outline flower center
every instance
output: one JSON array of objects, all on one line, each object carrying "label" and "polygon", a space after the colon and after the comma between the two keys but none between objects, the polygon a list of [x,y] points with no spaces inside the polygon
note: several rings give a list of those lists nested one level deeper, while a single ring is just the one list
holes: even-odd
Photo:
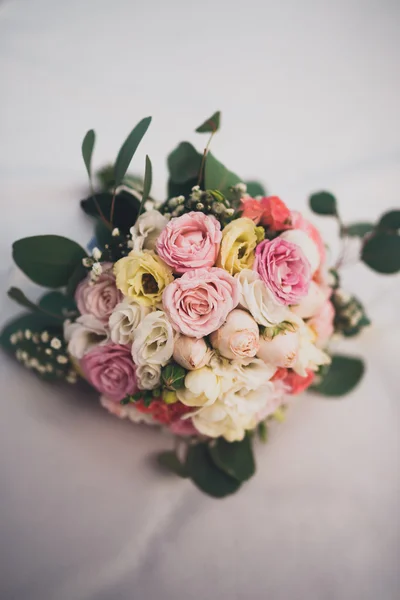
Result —
[{"label": "flower center", "polygon": [[158,292],[158,285],[154,277],[154,276],[149,273],[145,273],[142,277],[142,282],[143,290],[145,294],[154,294]]}]

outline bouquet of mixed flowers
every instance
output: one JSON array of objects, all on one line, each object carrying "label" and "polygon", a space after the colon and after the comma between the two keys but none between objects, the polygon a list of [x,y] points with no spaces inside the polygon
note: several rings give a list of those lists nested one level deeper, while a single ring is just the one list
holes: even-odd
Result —
[{"label": "bouquet of mixed flowers", "polygon": [[[1,343],[24,365],[47,380],[63,379],[72,384],[82,378],[99,392],[102,406],[118,417],[165,427],[179,439],[175,451],[162,452],[159,463],[184,477],[190,477],[200,489],[218,498],[236,491],[255,471],[252,447],[255,436],[266,439],[268,422],[281,419],[292,397],[310,387],[329,397],[344,394],[357,384],[364,370],[362,359],[332,354],[330,343],[334,334],[353,336],[370,323],[360,301],[341,290],[338,268],[344,261],[341,255],[335,268],[328,264],[326,247],[317,228],[276,196],[267,195],[259,182],[244,182],[209,153],[209,142],[203,154],[184,141],[167,157],[170,175],[167,200],[159,205],[150,196],[152,169],[148,156],[143,180],[126,175],[130,162],[152,119],[145,118],[133,129],[121,148],[114,166],[100,171],[101,189],[93,190],[91,160],[96,136],[91,129],[84,138],[82,152],[91,185],[91,195],[81,203],[84,212],[96,218],[96,234],[88,253],[74,241],[54,235],[28,237],[13,243],[13,258],[20,269],[38,285],[63,291],[47,292],[36,305],[17,288],[11,288],[8,295],[31,311],[4,328]],[[316,213],[337,218],[341,238],[359,237],[361,261],[380,273],[394,273],[400,269],[399,210],[386,213],[376,224],[360,223],[345,226],[340,219],[335,198],[325,191],[310,196],[310,207]],[[196,130],[210,134],[210,140],[219,128],[220,116],[218,112]]]}]

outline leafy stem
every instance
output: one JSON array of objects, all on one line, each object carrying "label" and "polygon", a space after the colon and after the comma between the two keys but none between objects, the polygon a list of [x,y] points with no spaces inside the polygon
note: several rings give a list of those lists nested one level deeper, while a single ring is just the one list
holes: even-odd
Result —
[{"label": "leafy stem", "polygon": [[200,185],[202,179],[205,162],[209,148],[210,145],[213,137],[216,132],[216,130],[211,132],[211,134],[207,144],[204,150],[198,178],[198,185]]}]

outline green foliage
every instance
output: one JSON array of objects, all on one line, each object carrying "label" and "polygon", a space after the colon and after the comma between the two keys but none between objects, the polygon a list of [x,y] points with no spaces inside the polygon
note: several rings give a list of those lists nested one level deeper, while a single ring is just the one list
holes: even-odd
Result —
[{"label": "green foliage", "polygon": [[16,345],[11,343],[11,337],[21,331],[23,332],[28,329],[35,331],[41,331],[47,328],[54,328],[54,332],[61,333],[61,326],[59,321],[56,322],[51,316],[36,312],[26,314],[26,313],[7,323],[6,324],[1,332],[0,339],[0,343],[3,349],[8,352],[14,354],[17,348]]},{"label": "green foliage", "polygon": [[393,210],[384,214],[381,218],[378,224],[378,228],[385,231],[393,232],[397,232],[400,228],[400,210]]},{"label": "green foliage", "polygon": [[83,158],[90,182],[92,179],[91,164],[92,160],[92,156],[95,143],[95,134],[94,130],[89,130],[86,134],[83,140],[81,149]]},{"label": "green foliage", "polygon": [[245,183],[247,187],[247,193],[252,197],[262,196],[265,197],[266,195],[266,191],[264,187],[260,182],[254,181],[246,181]]},{"label": "green foliage", "polygon": [[216,466],[230,476],[240,482],[245,481],[254,475],[255,471],[255,465],[250,436],[246,435],[242,441],[232,442],[228,442],[223,438],[218,438],[215,442],[210,445],[210,454],[212,459]]},{"label": "green foliage", "polygon": [[162,468],[170,471],[183,478],[188,478],[188,473],[184,464],[181,463],[178,457],[174,451],[166,451],[158,454],[157,459],[159,464]]},{"label": "green foliage", "polygon": [[230,171],[210,153],[208,152],[205,163],[205,171],[204,182],[206,190],[218,190],[229,198],[230,188],[234,186],[242,181],[237,175]]},{"label": "green foliage", "polygon": [[87,274],[87,270],[82,263],[77,264],[68,281],[66,287],[66,295],[73,297],[76,289],[76,288],[80,282],[84,279]]},{"label": "green foliage", "polygon": [[[120,229],[120,231],[127,234],[136,221],[139,212],[141,195],[137,193],[132,193],[123,190],[116,195],[113,222],[114,226]],[[96,205],[96,201],[106,219],[110,222],[112,200],[113,196],[110,192],[100,192],[81,201],[81,206],[84,212],[90,216],[98,218],[99,212]]]},{"label": "green foliage", "polygon": [[355,388],[361,379],[365,370],[364,363],[361,359],[342,355],[333,355],[331,365],[329,366],[320,383],[312,386],[312,389],[325,396],[335,397],[345,395]]},{"label": "green foliage", "polygon": [[186,370],[175,362],[171,362],[162,369],[162,380],[164,384],[168,389],[172,390],[176,390],[184,387],[184,383],[186,375]]},{"label": "green foliage", "polygon": [[138,219],[142,212],[145,204],[149,197],[152,184],[152,165],[149,157],[146,154],[145,175],[144,181],[143,192],[142,197],[138,213]]},{"label": "green foliage", "polygon": [[[96,176],[99,181],[102,191],[109,191],[114,188],[115,184],[114,173],[114,169],[113,165],[106,165],[96,172]],[[127,173],[123,179],[122,184],[135,190],[139,190],[143,189],[143,177]]]},{"label": "green foliage", "polygon": [[265,421],[262,421],[258,424],[257,429],[258,435],[260,439],[263,443],[266,443],[268,439],[268,430]]},{"label": "green foliage", "polygon": [[39,308],[36,304],[29,300],[21,289],[14,287],[12,287],[8,290],[7,295],[18,304],[34,312],[40,312]]},{"label": "green foliage", "polygon": [[221,115],[220,111],[217,111],[209,118],[200,125],[195,131],[199,133],[215,133],[220,127],[220,119]]},{"label": "green foliage", "polygon": [[330,193],[325,191],[321,191],[310,196],[309,201],[310,206],[311,210],[317,214],[327,216],[337,216],[337,209],[336,200],[334,196]]},{"label": "green foliage", "polygon": [[348,236],[353,237],[358,237],[362,238],[366,235],[370,233],[374,230],[374,225],[370,223],[366,222],[356,223],[345,227],[345,232]]},{"label": "green foliage", "polygon": [[58,291],[54,291],[45,294],[40,300],[38,305],[40,309],[64,320],[70,318],[77,316],[77,307],[74,299]]},{"label": "green foliage", "polygon": [[202,159],[202,155],[197,152],[193,145],[188,142],[182,142],[169,155],[167,160],[170,178],[175,184],[182,184],[188,181],[197,180],[200,171]]},{"label": "green foliage", "polygon": [[240,488],[241,484],[238,480],[231,477],[217,467],[211,457],[208,444],[204,442],[189,446],[186,465],[190,478],[199,489],[211,496],[217,498],[222,498],[235,492]]},{"label": "green foliage", "polygon": [[151,117],[143,118],[130,133],[120,149],[114,167],[114,185],[117,186],[121,184],[128,169],[132,159],[135,153],[151,122]]},{"label": "green foliage", "polygon": [[367,240],[363,247],[361,257],[362,261],[372,269],[380,273],[387,274],[397,273],[400,269],[400,236],[393,233],[378,233]]},{"label": "green foliage", "polygon": [[76,268],[83,258],[87,256],[85,251],[80,245],[73,241],[61,236],[51,235],[43,235],[24,238],[13,243],[13,258],[18,267],[34,282],[44,287],[55,288],[61,287],[66,285]]}]

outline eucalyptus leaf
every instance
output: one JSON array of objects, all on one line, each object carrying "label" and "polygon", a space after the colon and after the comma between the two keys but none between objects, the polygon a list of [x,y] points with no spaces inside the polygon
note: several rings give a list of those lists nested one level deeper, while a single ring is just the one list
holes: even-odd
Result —
[{"label": "eucalyptus leaf", "polygon": [[177,184],[181,184],[191,180],[197,181],[200,172],[202,160],[202,155],[195,149],[193,145],[188,142],[181,142],[170,154],[167,160],[170,176],[170,180]]},{"label": "eucalyptus leaf", "polygon": [[[140,194],[134,192],[130,193],[127,191],[121,191],[116,196],[115,201],[113,222],[114,226],[119,228],[121,232],[127,234],[136,221],[138,215],[140,204]],[[110,220],[110,216],[113,196],[110,192],[102,192],[81,200],[81,206],[84,212],[90,216],[99,218],[99,212],[96,203],[96,201],[106,219]]]},{"label": "eucalyptus leaf", "polygon": [[250,436],[246,435],[242,441],[233,442],[229,442],[222,438],[218,438],[215,442],[210,445],[210,454],[213,461],[217,467],[232,477],[240,482],[245,481],[254,475],[255,471],[255,465]]},{"label": "eucalyptus leaf", "polygon": [[118,153],[114,168],[114,185],[117,186],[121,184],[133,157],[152,120],[151,116],[141,120],[131,132],[126,139]]},{"label": "eucalyptus leaf", "polygon": [[389,233],[378,233],[366,241],[363,247],[361,257],[362,261],[372,269],[380,273],[387,274],[397,273],[400,269],[400,236]]},{"label": "eucalyptus leaf", "polygon": [[260,182],[254,181],[247,181],[245,183],[247,187],[247,193],[252,197],[262,196],[266,196],[266,191],[264,187]]},{"label": "eucalyptus leaf", "polygon": [[374,226],[372,223],[364,222],[352,224],[345,228],[345,232],[348,236],[353,237],[359,237],[363,238],[366,235],[370,233],[374,230]]},{"label": "eucalyptus leaf", "polygon": [[312,211],[319,215],[332,216],[337,216],[337,209],[336,200],[334,196],[330,193],[325,191],[321,191],[310,196],[309,202]]},{"label": "eucalyptus leaf", "polygon": [[45,287],[54,288],[65,286],[82,259],[87,256],[86,252],[79,244],[65,237],[54,235],[45,235],[24,238],[13,243],[13,257],[16,264],[31,280],[40,285]]},{"label": "eucalyptus leaf", "polygon": [[386,231],[397,232],[400,228],[400,210],[393,210],[383,214],[378,224],[378,228]]},{"label": "eucalyptus leaf", "polygon": [[145,173],[143,191],[142,197],[138,213],[138,219],[144,208],[144,206],[149,197],[152,184],[152,165],[149,157],[146,154]]},{"label": "eucalyptus leaf", "polygon": [[66,285],[66,295],[73,297],[75,293],[76,289],[78,285],[86,276],[88,272],[81,262],[76,267],[72,273]]},{"label": "eucalyptus leaf", "polygon": [[355,357],[351,357],[339,355],[333,355],[331,364],[327,369],[320,383],[312,386],[313,390],[323,395],[333,397],[345,395],[355,388],[361,379],[365,370],[364,363],[361,359]]},{"label": "eucalyptus leaf", "polygon": [[157,455],[157,460],[160,466],[170,471],[183,478],[187,478],[188,474],[186,470],[185,465],[182,464],[174,451],[165,451]]},{"label": "eucalyptus leaf", "polygon": [[204,177],[205,181],[205,189],[212,190],[218,190],[226,196],[229,196],[230,188],[242,181],[237,175],[230,171],[211,154],[213,153],[208,153],[205,162],[205,173]]},{"label": "eucalyptus leaf", "polygon": [[212,497],[221,498],[234,493],[240,488],[241,484],[239,481],[231,477],[217,467],[211,457],[209,451],[208,443],[198,443],[189,447],[186,464],[189,475],[195,485],[201,490]]},{"label": "eucalyptus leaf", "polygon": [[58,291],[51,291],[53,292],[46,293],[39,301],[38,305],[39,309],[58,317],[62,319],[70,318],[77,313],[77,309],[75,301],[72,297]]},{"label": "eucalyptus leaf", "polygon": [[214,133],[219,129],[220,125],[220,119],[221,115],[220,111],[217,111],[209,118],[200,125],[195,131],[199,133]]},{"label": "eucalyptus leaf", "polygon": [[91,164],[93,151],[95,143],[95,132],[91,128],[86,134],[83,140],[82,145],[82,155],[86,168],[90,182],[92,179]]},{"label": "eucalyptus leaf", "polygon": [[37,305],[28,299],[22,290],[16,287],[12,287],[8,290],[7,295],[18,304],[34,312],[41,312]]}]

